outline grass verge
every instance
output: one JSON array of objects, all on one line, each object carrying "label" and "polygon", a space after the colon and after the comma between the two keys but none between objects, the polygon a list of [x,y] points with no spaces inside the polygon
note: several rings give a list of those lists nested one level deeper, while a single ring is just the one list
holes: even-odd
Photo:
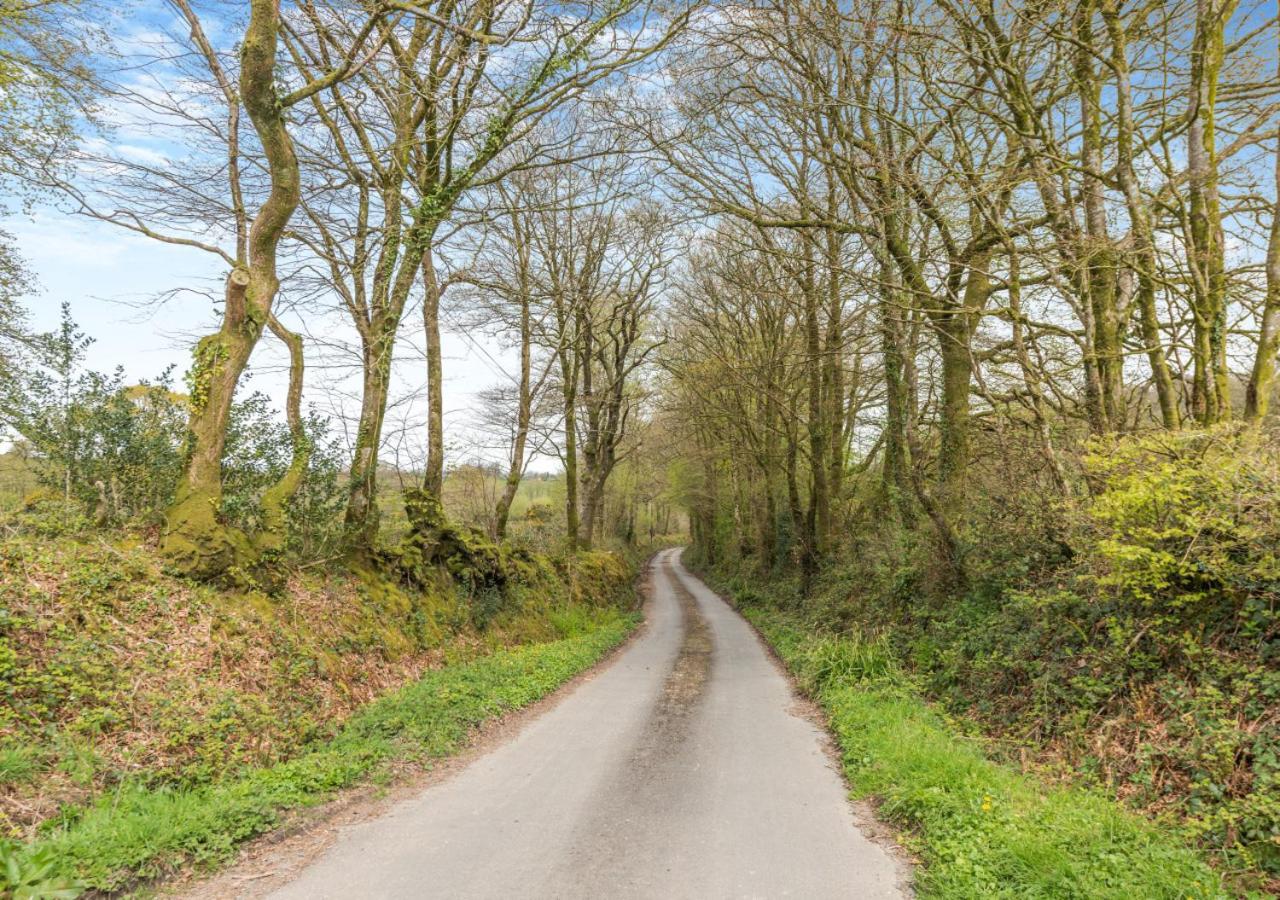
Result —
[{"label": "grass verge", "polygon": [[31,897],[75,896],[82,888],[117,891],[167,874],[186,864],[206,867],[227,860],[239,844],[278,825],[289,810],[315,805],[332,797],[337,790],[390,773],[392,763],[428,761],[460,751],[474,728],[500,715],[535,702],[599,660],[633,629],[639,617],[607,609],[575,622],[578,632],[561,640],[498,651],[473,660],[430,671],[424,677],[376,701],[354,714],[335,737],[290,760],[204,787],[185,789],[124,785],[92,806],[64,813],[40,839],[24,847],[0,848],[0,894]]},{"label": "grass verge", "polygon": [[979,743],[961,735],[923,699],[897,664],[886,640],[825,633],[807,626],[798,616],[755,603],[742,609],[826,712],[840,748],[844,771],[856,797],[874,799],[882,816],[906,829],[905,844],[925,863],[916,875],[916,890],[921,898],[1145,898],[1220,898],[1233,896],[1220,876],[1174,831],[1144,820],[1108,798],[1079,787],[1051,786],[986,758]]}]

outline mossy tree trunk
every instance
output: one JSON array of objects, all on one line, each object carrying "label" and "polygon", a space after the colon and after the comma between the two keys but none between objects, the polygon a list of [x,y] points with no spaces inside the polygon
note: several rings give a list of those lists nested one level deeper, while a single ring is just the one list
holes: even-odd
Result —
[{"label": "mossy tree trunk", "polygon": [[[376,183],[382,209],[382,238],[367,303],[364,298],[361,268],[365,260],[359,252],[353,254],[353,289],[347,292],[347,306],[361,339],[363,379],[360,414],[351,467],[347,505],[344,521],[347,550],[358,556],[368,553],[376,543],[380,519],[377,497],[379,454],[389,395],[396,337],[425,252],[421,234],[431,226],[423,210],[416,209],[407,224],[404,218],[405,195],[414,143],[418,105],[411,88],[417,76],[416,70],[433,29],[425,19],[417,20],[405,49],[397,58],[395,73],[399,102],[393,108],[395,139],[391,149],[392,166],[383,167],[375,152],[367,151],[360,162],[344,141],[335,141],[352,180]],[[340,108],[358,135],[364,139],[365,124],[346,103]],[[362,197],[360,237],[378,231],[363,222],[372,204]],[[372,142],[363,139],[352,143],[368,149]],[[376,180],[366,177],[369,170],[377,176]],[[427,61],[434,66],[436,59],[434,55]]]},{"label": "mossy tree trunk", "polygon": [[929,314],[938,338],[942,372],[942,392],[940,416],[939,484],[948,511],[959,512],[964,508],[969,454],[969,424],[972,366],[967,325],[964,314],[958,310],[940,310]]},{"label": "mossy tree trunk", "polygon": [[[845,381],[845,353],[842,243],[840,233],[829,227],[825,230],[826,248],[826,329],[823,342],[823,391],[825,396],[824,409],[828,421],[827,474],[826,482],[829,494],[829,527],[835,527],[839,508],[843,498],[847,437],[845,427],[846,400]],[[833,192],[829,192],[828,203],[830,217],[834,220],[839,213]]]},{"label": "mossy tree trunk", "polygon": [[[1280,347],[1280,140],[1278,140],[1273,161],[1276,196],[1272,208],[1272,220],[1265,263],[1266,291],[1261,317],[1258,347],[1247,388],[1245,418],[1255,423],[1266,416],[1275,386],[1276,357]],[[1276,57],[1280,65],[1280,53]]]},{"label": "mossy tree trunk", "polygon": [[386,327],[381,322],[382,317],[375,317],[368,336],[362,335],[362,393],[360,414],[350,470],[348,496],[344,522],[348,547],[358,552],[373,547],[379,527],[380,515],[376,500],[378,457],[390,385],[395,329]]},{"label": "mossy tree trunk", "polygon": [[255,548],[261,557],[274,557],[283,552],[288,532],[287,514],[289,505],[297,493],[305,477],[311,459],[312,445],[301,412],[301,398],[305,372],[302,337],[288,329],[272,314],[268,324],[274,335],[287,345],[290,356],[290,371],[286,402],[286,418],[291,437],[292,451],[290,464],[279,480],[265,491],[260,501],[262,512],[262,527],[254,537]]},{"label": "mossy tree trunk", "polygon": [[[1248,421],[1259,421],[1267,415],[1275,385],[1276,357],[1280,347],[1280,206],[1278,204],[1271,228],[1266,263],[1267,286],[1260,326],[1259,341],[1251,374],[1247,387],[1245,416]],[[1277,177],[1280,184],[1280,152],[1277,156]]]},{"label": "mossy tree trunk", "polygon": [[577,326],[575,330],[580,344],[577,351],[580,359],[580,396],[583,402],[583,439],[580,445],[582,468],[578,490],[580,495],[579,545],[582,549],[591,550],[594,537],[595,514],[594,477],[599,464],[600,420],[600,408],[596,394],[593,325],[584,303],[579,303],[576,307]]},{"label": "mossy tree trunk", "polygon": [[[532,328],[530,304],[530,287],[528,283],[527,242],[521,241],[517,250],[521,260],[518,275],[520,279],[520,367],[515,428],[504,488],[496,504],[494,537],[501,540],[506,534],[511,507],[517,494],[524,470],[526,450],[532,415]],[[516,223],[517,235],[519,231],[518,217],[512,216]]]},{"label": "mossy tree trunk", "polygon": [[423,488],[439,498],[443,489],[444,463],[442,361],[442,349],[439,317],[441,291],[430,250],[423,255],[422,265],[424,289],[423,309],[428,383],[428,451]]},{"label": "mossy tree trunk", "polygon": [[[186,4],[179,5],[231,105],[243,104],[257,135],[271,188],[244,235],[239,152],[232,116],[231,153],[228,169],[237,224],[237,263],[228,276],[221,328],[198,342],[192,371],[187,460],[168,513],[161,552],[175,571],[197,577],[217,577],[236,564],[256,562],[260,553],[252,542],[220,519],[222,459],[235,390],[264,329],[273,321],[272,308],[279,289],[276,252],[300,200],[300,169],[286,122],[287,108],[339,82],[351,72],[356,58],[379,18],[371,17],[353,40],[346,60],[283,98],[277,92],[276,77],[281,23],[279,0],[249,0],[250,16],[240,47],[240,75],[238,91],[231,89],[205,39],[197,17]],[[294,461],[284,478],[265,497],[268,532],[283,521],[283,508],[297,487],[309,453],[296,409],[301,387],[301,340],[281,328],[279,332],[289,346],[292,366],[290,426],[295,436]],[[271,549],[277,537],[267,534],[262,549]]]},{"label": "mossy tree trunk", "polygon": [[1193,359],[1192,408],[1201,425],[1211,425],[1230,417],[1229,374],[1226,367],[1227,285],[1218,178],[1218,161],[1216,147],[1216,104],[1224,47],[1224,26],[1237,4],[1237,0],[1197,0],[1195,33],[1192,48],[1189,121],[1187,141],[1188,182],[1188,206],[1186,231],[1192,280]]},{"label": "mossy tree trunk", "polygon": [[1116,0],[1101,0],[1100,7],[1111,45],[1111,69],[1116,78],[1117,132],[1117,155],[1116,176],[1125,198],[1133,235],[1133,265],[1137,281],[1135,303],[1163,426],[1168,429],[1177,429],[1180,425],[1178,401],[1169,365],[1156,304],[1157,286],[1157,266],[1154,229],[1148,203],[1142,195],[1134,161],[1136,125],[1134,118],[1131,79],[1127,47],[1127,34],[1118,12]]},{"label": "mossy tree trunk", "polygon": [[805,269],[802,278],[806,392],[808,406],[806,419],[810,467],[809,504],[806,516],[811,566],[815,566],[827,550],[827,540],[830,530],[830,497],[828,489],[829,468],[827,464],[829,445],[829,425],[823,400],[823,371],[821,330],[819,322],[820,290],[811,247],[806,243]]},{"label": "mossy tree trunk", "polygon": [[199,577],[217,576],[233,565],[245,550],[244,541],[220,520],[222,458],[231,408],[238,382],[268,321],[279,284],[276,272],[277,247],[299,200],[299,167],[275,85],[280,10],[275,0],[251,0],[250,18],[241,46],[240,96],[258,135],[272,186],[249,231],[246,266],[235,268],[228,277],[222,325],[218,332],[202,339],[196,347],[192,380],[188,460],[166,519],[166,532],[161,550],[171,566],[182,573]]},{"label": "mossy tree trunk", "polygon": [[1122,430],[1126,421],[1123,389],[1124,339],[1124,317],[1120,308],[1119,273],[1119,255],[1108,230],[1102,174],[1104,170],[1101,107],[1102,86],[1097,73],[1093,1],[1085,0],[1076,7],[1074,79],[1080,107],[1081,123],[1081,197],[1084,214],[1084,232],[1081,241],[1078,282],[1083,289],[1082,304],[1088,305],[1089,357],[1097,374],[1090,379],[1091,421],[1098,432]]},{"label": "mossy tree trunk", "polygon": [[557,352],[560,362],[563,405],[563,424],[564,436],[562,452],[565,469],[566,488],[565,507],[566,543],[571,551],[579,547],[578,483],[579,477],[577,442],[577,412],[578,364],[573,349],[562,345]]},{"label": "mossy tree trunk", "polygon": [[[1261,319],[1259,341],[1247,390],[1245,416],[1249,421],[1258,421],[1267,415],[1275,385],[1276,357],[1280,347],[1280,200],[1276,200],[1266,258],[1266,293]],[[1276,149],[1276,188],[1280,191],[1280,149]]]},{"label": "mossy tree trunk", "polygon": [[903,524],[909,527],[915,524],[915,508],[912,502],[913,493],[909,472],[911,461],[907,431],[909,419],[909,384],[905,370],[902,321],[904,311],[900,293],[892,290],[892,268],[885,262],[881,267],[883,284],[880,316],[881,340],[886,400],[885,445],[882,480],[883,488],[889,507],[895,511]]},{"label": "mossy tree trunk", "polygon": [[255,307],[256,317],[250,317],[247,293],[252,280],[248,271],[237,268],[228,276],[222,329],[198,342],[190,382],[187,463],[166,518],[162,552],[169,564],[180,573],[196,577],[211,577],[221,574],[245,554],[245,541],[220,521],[222,490],[222,459],[235,388],[262,331],[263,319],[260,307]]}]

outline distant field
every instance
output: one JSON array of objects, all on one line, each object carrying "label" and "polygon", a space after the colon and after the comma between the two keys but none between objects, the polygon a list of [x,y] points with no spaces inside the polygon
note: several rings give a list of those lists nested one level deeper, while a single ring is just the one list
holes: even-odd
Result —
[{"label": "distant field", "polygon": [[[510,512],[508,532],[511,537],[539,538],[552,528],[558,531],[560,524],[559,518],[565,499],[565,480],[563,474],[546,475],[534,474],[522,480]],[[449,515],[457,521],[485,530],[491,522],[497,500],[503,488],[503,479],[496,474],[465,466],[446,474],[442,500]],[[384,539],[392,542],[399,539],[409,528],[401,499],[400,478],[397,474],[385,474],[382,479],[378,502],[382,513],[381,532]],[[538,506],[547,508],[534,521],[530,522],[529,511]],[[416,477],[404,476],[406,486],[415,483]]]}]

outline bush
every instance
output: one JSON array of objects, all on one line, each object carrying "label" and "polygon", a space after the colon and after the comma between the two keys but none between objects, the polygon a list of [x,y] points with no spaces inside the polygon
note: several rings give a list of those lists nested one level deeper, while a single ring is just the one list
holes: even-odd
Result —
[{"label": "bush", "polygon": [[[1086,458],[1087,471],[1104,486],[1084,508],[1071,540],[1079,555],[1068,585],[1089,607],[1080,618],[1089,623],[1090,677],[1074,676],[1081,693],[1095,693],[1098,705],[1137,730],[1137,753],[1127,769],[1136,794],[1159,804],[1184,795],[1191,825],[1208,843],[1235,852],[1248,864],[1280,873],[1280,699],[1280,445],[1274,437],[1233,426],[1214,430],[1107,441],[1095,444]],[[1061,607],[1053,591],[1035,595]],[[1081,603],[1069,594],[1058,594],[1071,607]]]},{"label": "bush", "polygon": [[747,607],[790,611],[828,632],[853,635],[848,642],[818,640],[797,658],[801,678],[812,689],[840,672],[854,683],[878,663],[864,635],[880,635],[914,680],[953,713],[995,735],[1008,758],[1093,782],[1137,808],[1188,830],[1232,868],[1272,885],[1280,878],[1280,452],[1280,435],[1226,426],[1210,431],[1118,436],[1094,441],[1080,457],[1075,495],[1064,499],[1039,472],[1036,454],[1015,445],[977,454],[969,516],[958,525],[964,547],[965,584],[939,578],[927,520],[908,526],[887,522],[869,506],[807,595],[799,597],[794,580],[745,578],[740,562],[732,566]]},{"label": "bush", "polygon": [[1117,437],[1092,442],[1082,461],[1092,495],[1045,515],[1044,501],[1032,496],[982,510],[972,530],[987,537],[971,559],[978,576],[966,594],[934,608],[926,623],[904,617],[903,648],[927,676],[931,692],[1017,742],[1043,749],[1152,813],[1175,813],[1207,846],[1226,852],[1232,865],[1280,874],[1280,769],[1275,748],[1280,745],[1280,561],[1280,445],[1272,435],[1227,426],[1213,431]]},{"label": "bush", "polygon": [[65,306],[60,332],[47,336],[48,353],[44,365],[8,381],[0,392],[0,422],[22,436],[33,451],[38,479],[67,502],[76,502],[100,524],[155,517],[169,499],[182,466],[181,444],[185,426],[185,410],[180,397],[171,391],[171,372],[165,371],[155,383],[126,384],[122,369],[110,374],[81,370],[84,354],[92,341],[79,331]]},{"label": "bush", "polygon": [[[280,479],[291,464],[294,444],[288,427],[274,412],[267,397],[258,391],[233,406],[224,456],[222,514],[227,521],[249,534],[259,530],[261,515],[259,501],[264,491]],[[307,472],[289,508],[287,546],[289,551],[300,559],[316,559],[334,554],[342,538],[342,515],[347,496],[340,481],[345,460],[337,441],[329,436],[329,420],[312,412],[305,420],[304,427],[312,448]]]},{"label": "bush", "polygon": [[[43,493],[26,504],[30,515],[52,507],[53,500],[76,506],[96,525],[159,525],[172,498],[183,468],[187,436],[187,397],[173,390],[172,372],[167,370],[154,382],[127,384],[120,368],[110,375],[81,369],[90,340],[76,326],[65,306],[60,332],[46,336],[47,353],[44,364],[0,386],[0,423],[21,436]],[[224,455],[222,517],[242,530],[255,531],[261,516],[259,501],[264,491],[287,471],[293,452],[291,433],[262,393],[253,393],[233,406]],[[338,444],[328,436],[328,421],[312,413],[304,424],[312,449],[309,469],[289,510],[287,547],[297,558],[316,559],[333,553],[341,536],[340,518],[345,498],[340,483],[344,459]],[[53,517],[60,522],[67,518],[61,511]]]},{"label": "bush", "polygon": [[1102,593],[1141,616],[1146,632],[1171,636],[1188,627],[1201,627],[1233,645],[1268,650],[1258,642],[1276,636],[1280,618],[1280,463],[1279,446],[1247,430],[1227,428],[1214,431],[1172,434],[1095,443],[1086,459],[1087,471],[1106,486],[1086,508],[1073,542],[1084,556],[1082,577],[1095,579]]}]

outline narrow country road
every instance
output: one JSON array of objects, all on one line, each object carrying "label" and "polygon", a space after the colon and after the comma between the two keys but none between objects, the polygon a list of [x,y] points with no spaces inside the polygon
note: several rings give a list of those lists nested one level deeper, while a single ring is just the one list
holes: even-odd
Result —
[{"label": "narrow country road", "polygon": [[394,807],[386,816],[345,829],[329,849],[272,897],[285,898],[866,898],[903,897],[902,870],[892,853],[861,833],[817,727],[799,715],[791,687],[747,623],[683,567],[677,550],[662,552],[653,563],[647,629],[616,660],[522,730],[515,739],[475,761],[459,774]]}]

